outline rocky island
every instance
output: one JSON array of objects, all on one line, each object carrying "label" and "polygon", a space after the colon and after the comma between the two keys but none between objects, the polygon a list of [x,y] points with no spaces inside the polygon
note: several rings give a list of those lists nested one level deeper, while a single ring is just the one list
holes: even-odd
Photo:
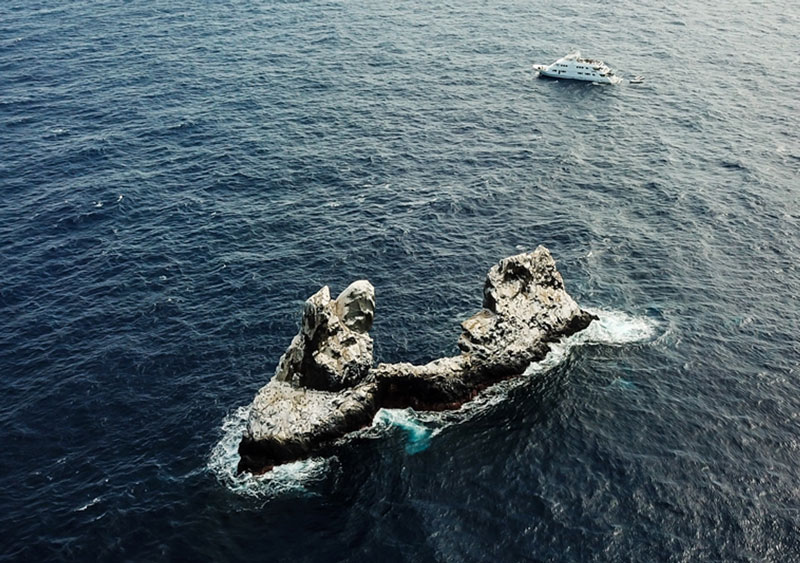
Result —
[{"label": "rocky island", "polygon": [[458,341],[459,355],[435,360],[422,366],[406,363],[373,365],[373,344],[369,332],[374,318],[375,302],[373,286],[366,280],[355,281],[333,300],[326,285],[306,301],[300,330],[278,363],[275,375],[257,394],[251,406],[248,422],[239,446],[239,472],[264,473],[276,465],[309,457],[348,433],[369,425],[379,408],[411,408],[418,410],[456,409],[493,383],[523,373],[530,363],[542,360],[549,351],[549,343],[584,329],[596,317],[581,309],[565,289],[562,278],[549,251],[541,245],[535,251],[506,258],[491,268],[484,284],[483,309],[462,323],[462,333]]}]

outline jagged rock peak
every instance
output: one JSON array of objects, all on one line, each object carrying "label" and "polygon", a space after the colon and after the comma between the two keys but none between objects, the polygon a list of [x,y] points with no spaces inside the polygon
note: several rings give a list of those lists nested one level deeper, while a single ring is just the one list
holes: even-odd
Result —
[{"label": "jagged rock peak", "polygon": [[374,319],[375,299],[374,288],[368,280],[358,280],[349,285],[336,299],[335,310],[337,315],[345,325],[353,331],[365,333],[370,330]]},{"label": "jagged rock peak", "polygon": [[490,269],[484,285],[483,309],[462,323],[462,332],[458,345],[462,353],[469,355],[474,362],[504,365],[509,357],[519,357],[521,361],[547,341],[570,331],[573,320],[580,324],[585,316],[578,305],[566,291],[563,280],[549,251],[540,245],[535,251],[505,258]]},{"label": "jagged rock peak", "polygon": [[564,283],[560,274],[557,270],[555,261],[547,248],[539,245],[534,252],[520,254],[502,259],[499,263],[492,267],[488,273],[484,287],[484,298],[483,307],[494,313],[501,314],[516,314],[514,304],[523,301],[531,302],[540,298],[543,289],[551,294],[564,291]]},{"label": "jagged rock peak", "polygon": [[374,316],[375,300],[373,287],[367,280],[360,280],[351,284],[335,300],[331,300],[329,287],[325,286],[306,301],[300,330],[278,363],[275,376],[276,381],[286,381],[293,386],[319,390],[334,391],[353,386],[364,379],[372,366],[373,356],[373,342],[367,331],[371,328]]}]

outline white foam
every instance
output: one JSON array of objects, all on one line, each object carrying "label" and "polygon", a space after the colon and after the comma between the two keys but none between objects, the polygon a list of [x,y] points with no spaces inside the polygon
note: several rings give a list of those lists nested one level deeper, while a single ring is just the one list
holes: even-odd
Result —
[{"label": "white foam", "polygon": [[101,501],[100,497],[95,497],[90,501],[82,506],[74,510],[78,512],[84,511]]},{"label": "white foam", "polygon": [[428,448],[430,444],[432,436],[438,433],[438,429],[431,428],[424,423],[416,411],[410,408],[402,409],[389,409],[381,408],[376,414],[373,420],[372,428],[380,430],[391,427],[399,428],[405,432],[407,439],[405,447],[406,452],[411,455],[421,452]]},{"label": "white foam", "polygon": [[600,318],[592,322],[587,329],[576,335],[582,343],[591,343],[617,346],[650,340],[654,338],[660,324],[653,318],[633,316],[621,311],[609,311],[598,309],[588,309],[586,310]]},{"label": "white foam", "polygon": [[550,351],[544,359],[538,362],[532,362],[523,374],[530,375],[546,372],[560,364],[567,358],[569,351],[574,343],[570,343],[568,338],[550,345]]},{"label": "white foam", "polygon": [[212,450],[206,468],[214,474],[218,481],[232,491],[243,496],[272,498],[289,494],[305,496],[313,494],[306,488],[309,484],[318,481],[327,474],[331,462],[331,458],[314,458],[281,465],[262,475],[255,476],[248,473],[237,474],[236,470],[239,460],[238,447],[249,416],[250,406],[238,408],[224,419],[222,426],[222,437]]},{"label": "white foam", "polygon": [[551,350],[542,361],[533,363],[525,371],[526,376],[548,371],[563,362],[575,346],[590,344],[598,344],[610,346],[618,346],[651,340],[656,336],[659,324],[656,320],[651,318],[634,316],[624,312],[589,308],[585,309],[598,317],[584,330],[558,342],[551,345]]}]

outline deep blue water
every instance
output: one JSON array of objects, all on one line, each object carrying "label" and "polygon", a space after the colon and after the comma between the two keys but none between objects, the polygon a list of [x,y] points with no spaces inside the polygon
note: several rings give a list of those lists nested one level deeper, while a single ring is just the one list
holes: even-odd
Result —
[{"label": "deep blue water", "polygon": [[[0,317],[0,560],[586,561],[795,561],[800,555],[800,89],[799,11],[793,2],[674,3],[494,2],[232,1],[69,2],[8,0],[0,4]],[[303,300],[327,283],[336,294],[354,279],[367,278],[377,287],[376,360],[423,362],[454,351],[460,323],[480,307],[483,276],[497,259],[548,245],[577,302],[601,312],[603,324],[515,382],[492,390],[463,412],[435,416],[398,411],[381,412],[372,428],[343,445],[335,456],[283,467],[262,480],[232,478],[235,442],[246,408],[297,330]],[[612,87],[535,79],[530,64],[551,61],[575,47],[628,75],[644,74],[645,84]]]}]

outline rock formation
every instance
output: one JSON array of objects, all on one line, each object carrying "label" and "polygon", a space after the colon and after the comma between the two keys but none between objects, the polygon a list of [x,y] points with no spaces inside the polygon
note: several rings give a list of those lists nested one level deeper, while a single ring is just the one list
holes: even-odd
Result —
[{"label": "rock formation", "polygon": [[565,290],[563,281],[548,250],[540,245],[534,252],[506,258],[490,269],[484,288],[483,310],[463,322],[458,356],[438,359],[422,366],[405,363],[372,365],[372,341],[368,333],[374,316],[375,299],[373,286],[365,280],[354,282],[333,301],[327,285],[306,301],[300,331],[278,363],[275,377],[259,391],[251,407],[248,424],[239,447],[240,456],[239,471],[265,472],[275,465],[308,457],[348,433],[368,425],[380,407],[438,410],[457,408],[492,383],[523,373],[530,363],[543,359],[549,350],[549,343],[585,328],[594,317],[581,309]]},{"label": "rock formation", "polygon": [[320,390],[336,391],[353,386],[363,380],[372,366],[372,340],[368,333],[374,317],[374,289],[368,281],[361,280],[353,283],[339,295],[335,301],[331,301],[329,289],[326,285],[306,301],[300,333],[295,337],[284,355],[280,358],[274,380],[285,381],[296,387]]}]

